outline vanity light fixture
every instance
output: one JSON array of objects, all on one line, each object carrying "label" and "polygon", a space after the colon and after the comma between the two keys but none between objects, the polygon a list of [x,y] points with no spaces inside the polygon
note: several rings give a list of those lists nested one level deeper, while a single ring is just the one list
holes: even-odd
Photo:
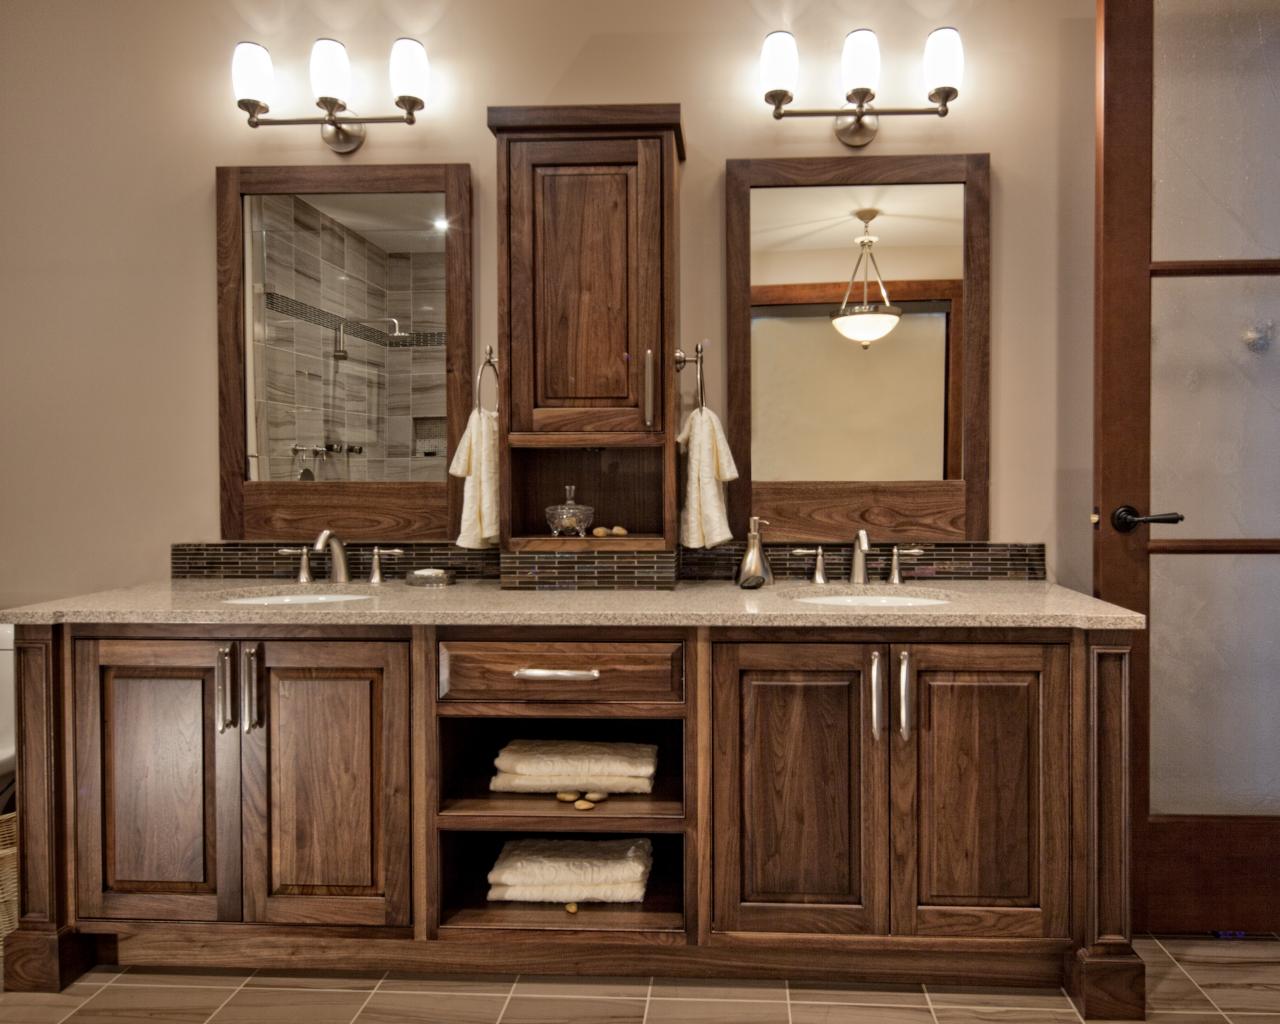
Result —
[{"label": "vanity light fixture", "polygon": [[[884,337],[896,327],[903,311],[891,303],[872,248],[879,238],[869,233],[869,225],[881,211],[872,208],[855,211],[854,216],[863,223],[863,234],[858,240],[860,251],[840,308],[830,314],[833,327],[845,337],[859,342],[864,350],[869,348],[872,342]],[[861,303],[849,305],[849,299],[856,282],[859,269],[863,271],[863,294]],[[874,304],[870,299],[869,284],[870,274],[874,272],[883,302]]]},{"label": "vanity light fixture", "polygon": [[841,109],[789,109],[798,77],[799,57],[795,39],[789,32],[775,31],[766,36],[760,55],[761,80],[765,101],[773,107],[773,118],[780,120],[786,117],[833,117],[836,138],[850,147],[860,148],[870,143],[876,136],[879,118],[883,116],[916,115],[947,116],[950,103],[958,97],[963,78],[964,62],[963,48],[959,32],[950,26],[932,31],[926,41],[922,65],[925,91],[932,106],[915,108],[878,108],[872,105],[877,90],[881,62],[877,37],[871,29],[858,29],[846,35],[841,58],[842,84],[849,104]]},{"label": "vanity light fixture", "polygon": [[389,62],[390,87],[394,103],[404,112],[399,116],[362,117],[353,113],[344,116],[351,93],[351,68],[345,45],[336,40],[321,37],[314,43],[310,57],[309,78],[316,105],[324,112],[323,116],[307,118],[266,118],[274,92],[274,72],[269,51],[258,43],[242,42],[235,47],[232,63],[233,86],[238,106],[247,113],[249,127],[271,126],[320,125],[323,141],[338,154],[349,154],[358,149],[365,141],[367,124],[394,123],[415,124],[417,112],[424,108],[429,89],[429,63],[425,49],[419,41],[407,38],[397,39],[392,47]]}]

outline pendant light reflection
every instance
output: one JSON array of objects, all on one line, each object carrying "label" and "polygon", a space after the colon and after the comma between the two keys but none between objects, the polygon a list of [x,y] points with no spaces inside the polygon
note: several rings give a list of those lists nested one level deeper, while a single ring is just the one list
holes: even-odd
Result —
[{"label": "pendant light reflection", "polygon": [[[863,235],[857,240],[860,250],[841,307],[830,314],[833,327],[844,337],[859,342],[864,350],[869,348],[872,342],[883,338],[896,327],[903,311],[891,303],[872,248],[879,238],[870,234],[869,225],[881,211],[874,209],[862,209],[853,213],[864,225]],[[849,299],[862,269],[862,302],[851,305]],[[874,303],[870,297],[870,278],[873,271],[882,302]]]}]

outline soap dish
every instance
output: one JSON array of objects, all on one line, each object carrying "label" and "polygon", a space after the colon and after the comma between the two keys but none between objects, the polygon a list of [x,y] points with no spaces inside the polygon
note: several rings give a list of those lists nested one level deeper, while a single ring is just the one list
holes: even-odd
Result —
[{"label": "soap dish", "polygon": [[417,587],[436,588],[452,585],[455,581],[455,575],[452,570],[433,569],[413,571],[406,576],[405,581],[409,586]]}]

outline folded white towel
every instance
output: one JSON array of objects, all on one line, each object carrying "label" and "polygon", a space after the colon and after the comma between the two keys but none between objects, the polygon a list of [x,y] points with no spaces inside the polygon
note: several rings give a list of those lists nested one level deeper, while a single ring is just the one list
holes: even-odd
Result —
[{"label": "folded white towel", "polygon": [[644,882],[614,883],[585,886],[574,883],[547,885],[494,885],[490,887],[487,897],[489,901],[547,902],[563,903],[570,902],[643,902],[646,887]]},{"label": "folded white towel", "polygon": [[646,882],[652,865],[652,842],[647,838],[628,838],[616,840],[522,839],[506,841],[487,879],[491,885],[541,886],[571,884],[579,886]]},{"label": "folded white towel", "polygon": [[687,452],[686,493],[681,518],[681,544],[691,548],[709,548],[732,539],[725,508],[724,483],[738,478],[738,472],[718,415],[708,409],[700,408],[691,412],[677,440]]},{"label": "folded white towel", "polygon": [[653,788],[653,777],[571,774],[538,776],[517,774],[498,771],[491,780],[489,789],[494,792],[537,793],[555,793],[568,790],[585,791],[596,791],[614,794],[638,793],[643,794],[651,793]]},{"label": "folded white towel", "polygon": [[656,767],[657,747],[653,745],[621,742],[599,742],[521,739],[510,742],[500,751],[494,763],[501,772],[523,775],[550,776],[556,775],[653,777]]},{"label": "folded white towel", "polygon": [[477,408],[473,410],[449,468],[450,475],[465,478],[460,532],[456,544],[461,547],[477,549],[490,547],[499,538],[498,493],[498,432],[496,412]]}]

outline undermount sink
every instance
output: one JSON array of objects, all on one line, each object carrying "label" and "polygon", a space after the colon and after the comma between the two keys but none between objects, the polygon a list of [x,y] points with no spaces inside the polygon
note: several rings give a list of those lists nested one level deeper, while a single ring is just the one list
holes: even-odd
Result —
[{"label": "undermount sink", "polygon": [[298,593],[294,594],[278,594],[228,598],[223,599],[223,603],[234,605],[271,606],[324,604],[365,600],[369,599],[369,595],[341,593]]},{"label": "undermount sink", "polygon": [[893,587],[886,586],[848,587],[842,588],[813,586],[783,591],[781,596],[803,603],[830,606],[875,608],[902,608],[936,606],[950,603],[950,596],[944,592],[907,587]]}]

